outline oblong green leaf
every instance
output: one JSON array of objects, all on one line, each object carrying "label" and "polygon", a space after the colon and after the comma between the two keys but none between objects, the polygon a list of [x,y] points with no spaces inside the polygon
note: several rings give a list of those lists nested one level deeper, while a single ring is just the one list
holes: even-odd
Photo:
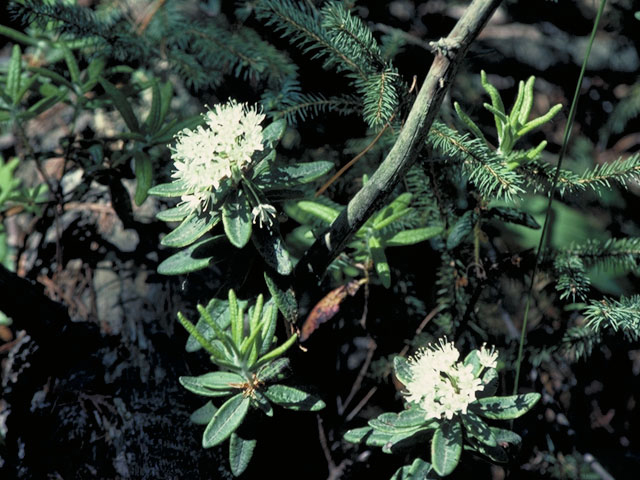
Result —
[{"label": "oblong green leaf", "polygon": [[334,166],[333,162],[322,161],[318,161],[285,166],[276,166],[256,176],[254,180],[255,184],[260,188],[264,190],[280,189],[284,188],[293,187],[303,184],[309,183],[323,176],[331,170]]},{"label": "oblong green leaf", "polygon": [[113,100],[113,104],[120,113],[128,128],[133,132],[139,132],[139,128],[138,121],[129,102],[124,94],[110,82],[101,76],[98,80],[101,85],[109,97]]},{"label": "oblong green leaf", "polygon": [[327,225],[331,224],[336,219],[340,212],[336,209],[332,207],[315,202],[311,201],[301,201],[297,203],[298,208],[304,212],[312,215],[316,218],[320,220]]},{"label": "oblong green leaf", "polygon": [[157,270],[160,275],[179,275],[189,273],[206,268],[211,264],[214,259],[214,251],[224,237],[223,235],[216,235],[216,236],[199,241],[188,247],[170,256],[159,264]]},{"label": "oblong green leaf", "polygon": [[412,193],[406,192],[397,196],[396,198],[373,217],[373,228],[380,229],[389,224],[388,219],[393,218],[399,213],[409,209],[412,197]]},{"label": "oblong green leaf", "polygon": [[233,372],[217,371],[195,377],[189,376],[183,376],[179,377],[179,381],[182,386],[193,393],[200,395],[213,397],[218,396],[224,396],[229,394],[241,384],[247,381],[241,376]]},{"label": "oblong green leaf", "polygon": [[529,393],[509,396],[481,398],[471,403],[468,407],[479,415],[489,419],[506,420],[514,419],[519,417],[528,411],[540,400],[541,396],[539,393]]},{"label": "oblong green leaf", "polygon": [[5,91],[12,101],[13,105],[17,105],[19,101],[18,94],[20,90],[20,84],[22,72],[21,63],[21,51],[20,46],[16,44],[12,48],[12,52],[8,67]]},{"label": "oblong green leaf", "polygon": [[231,435],[229,447],[229,459],[231,470],[234,476],[239,476],[245,471],[249,464],[258,440],[252,439],[244,439],[234,432]]},{"label": "oblong green leaf", "polygon": [[238,394],[228,400],[218,409],[205,429],[202,440],[203,449],[215,446],[226,440],[240,425],[246,416],[250,403],[250,397],[245,397],[241,394]]},{"label": "oblong green leaf", "polygon": [[159,85],[157,80],[153,78],[152,83],[152,92],[151,107],[147,116],[144,122],[144,124],[148,132],[155,132],[159,128],[161,121],[161,94]]},{"label": "oblong green leaf", "polygon": [[431,461],[435,471],[441,476],[446,476],[453,472],[459,462],[462,449],[462,430],[460,422],[457,418],[453,420],[442,423],[439,428],[435,430],[431,445]]},{"label": "oblong green leaf", "polygon": [[419,458],[415,458],[411,465],[406,465],[397,470],[389,480],[429,480],[437,478],[432,475],[433,468],[431,464]]},{"label": "oblong green leaf", "polygon": [[148,190],[151,188],[153,176],[153,169],[151,157],[142,151],[136,150],[134,153],[134,167],[136,178],[136,188],[134,198],[136,205],[141,205],[146,199],[148,195]]},{"label": "oblong green leaf", "polygon": [[289,275],[293,269],[293,264],[280,233],[278,223],[275,222],[270,229],[256,228],[251,238],[256,248],[262,257],[269,266],[277,271],[281,275]]},{"label": "oblong green leaf", "polygon": [[484,373],[482,377],[482,381],[484,386],[483,390],[479,391],[477,394],[478,398],[483,398],[492,396],[496,393],[498,386],[498,371],[494,368],[490,368]]},{"label": "oblong green leaf", "polygon": [[290,361],[287,357],[277,359],[261,368],[256,374],[260,382],[266,382],[264,383],[274,380],[282,380],[287,377],[290,372]]},{"label": "oblong green leaf", "polygon": [[165,246],[176,247],[184,247],[196,241],[215,226],[220,221],[220,215],[216,212],[211,212],[211,214],[206,213],[198,215],[194,213],[190,215],[177,227],[171,232],[161,239],[161,244]]},{"label": "oblong green leaf", "polygon": [[416,229],[406,230],[397,233],[384,241],[385,246],[399,246],[412,245],[432,238],[442,233],[444,229],[438,226],[434,226],[432,227],[425,227]]},{"label": "oblong green leaf", "polygon": [[193,412],[190,416],[190,422],[200,425],[207,425],[217,410],[217,409],[210,400],[207,403]]},{"label": "oblong green leaf", "polygon": [[264,394],[268,399],[274,403],[289,409],[299,411],[318,411],[325,407],[325,403],[317,397],[311,394],[297,388],[285,385],[278,384],[268,387]]},{"label": "oblong green leaf", "polygon": [[281,139],[284,134],[286,130],[286,120],[282,119],[273,122],[263,129],[262,134],[263,139],[263,143],[270,145],[274,144]]},{"label": "oblong green leaf", "polygon": [[465,414],[460,415],[467,434],[472,437],[478,442],[491,447],[497,446],[497,442],[495,437],[487,424],[477,415],[470,411]]},{"label": "oblong green leaf", "polygon": [[386,256],[380,242],[379,238],[373,235],[369,237],[368,245],[370,254],[373,261],[376,272],[382,284],[386,288],[390,288],[391,284],[391,279],[390,268],[387,261]]},{"label": "oblong green leaf", "polygon": [[372,427],[366,426],[368,427],[362,427],[349,430],[343,435],[344,440],[353,443],[359,443],[366,439],[373,431]]},{"label": "oblong green leaf", "polygon": [[488,215],[492,217],[497,218],[505,222],[521,225],[534,229],[538,229],[542,228],[532,215],[524,211],[509,207],[494,207],[489,210]]},{"label": "oblong green leaf", "polygon": [[238,189],[229,194],[222,207],[222,217],[225,233],[231,244],[238,248],[242,248],[247,244],[250,239],[252,231],[251,209],[246,196],[242,189]]},{"label": "oblong green leaf", "polygon": [[180,197],[187,193],[187,188],[183,180],[177,180],[169,183],[160,184],[156,185],[148,190],[149,195],[168,197]]},{"label": "oblong green leaf", "polygon": [[190,212],[189,207],[185,204],[181,204],[174,207],[161,211],[156,214],[156,218],[162,221],[167,222],[180,222],[185,219]]},{"label": "oblong green leaf", "polygon": [[396,356],[393,361],[394,365],[394,372],[396,377],[400,382],[406,386],[413,380],[413,373],[410,365],[406,358],[400,356]]},{"label": "oblong green leaf", "polygon": [[294,290],[292,288],[279,278],[270,275],[265,270],[264,275],[265,282],[269,291],[273,298],[279,311],[281,312],[286,320],[292,324],[297,323],[298,313],[298,308]]},{"label": "oblong green leaf", "polygon": [[[213,298],[205,308],[211,320],[218,326],[220,331],[226,330],[230,324],[228,301]],[[198,332],[207,340],[212,340],[217,337],[215,331],[201,315],[195,327]],[[193,352],[198,350],[202,347],[195,337],[190,336],[184,349],[188,352]],[[241,299],[238,303],[245,308],[247,302]]]}]

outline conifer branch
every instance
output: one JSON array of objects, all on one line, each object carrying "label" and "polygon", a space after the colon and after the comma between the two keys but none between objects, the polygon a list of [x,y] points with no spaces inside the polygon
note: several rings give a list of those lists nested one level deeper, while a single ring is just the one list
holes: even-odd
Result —
[{"label": "conifer branch", "polygon": [[611,328],[616,332],[620,330],[629,341],[637,341],[640,337],[640,295],[634,295],[630,297],[622,297],[618,300],[606,298],[599,300],[591,300],[589,306],[585,309],[584,313],[588,323],[587,324],[593,331],[600,332],[607,328]]},{"label": "conifer branch", "polygon": [[343,249],[352,236],[383,203],[408,169],[413,164],[424,147],[428,133],[439,110],[445,95],[468,48],[500,4],[501,0],[474,0],[467,9],[447,38],[436,43],[436,55],[428,74],[395,144],[383,162],[370,179],[354,197],[330,227],[328,231],[311,246],[297,265],[296,274],[301,277],[311,276],[318,280],[331,262]]},{"label": "conifer branch", "polygon": [[518,174],[508,168],[502,157],[491,151],[481,139],[470,139],[468,135],[462,135],[438,121],[434,121],[433,126],[429,133],[428,142],[443,155],[452,160],[460,162],[466,175],[485,197],[495,197],[507,199],[524,191],[520,186],[522,180]]}]

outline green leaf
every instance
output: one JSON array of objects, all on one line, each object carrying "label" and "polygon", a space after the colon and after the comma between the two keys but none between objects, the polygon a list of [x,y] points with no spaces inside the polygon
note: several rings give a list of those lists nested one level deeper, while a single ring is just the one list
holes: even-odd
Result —
[{"label": "green leaf", "polygon": [[426,419],[426,412],[418,407],[414,407],[403,411],[397,414],[392,412],[386,412],[375,418],[369,420],[369,425],[378,431],[394,434],[412,434],[425,428],[430,428],[433,422]]},{"label": "green leaf", "polygon": [[534,98],[533,85],[534,87],[535,77],[531,76],[526,82],[524,88],[524,95],[522,104],[519,112],[518,113],[518,124],[522,125],[526,123],[530,115],[533,104]]},{"label": "green leaf", "polygon": [[[406,192],[399,195],[390,203],[373,217],[373,227],[376,229],[381,229],[383,228],[393,221],[393,219],[400,218],[396,216],[400,212],[410,211],[409,207],[412,197],[412,193]],[[391,222],[388,220],[391,219]]]},{"label": "green leaf", "polygon": [[250,403],[250,397],[244,397],[243,394],[238,394],[225,402],[217,411],[206,428],[203,435],[202,442],[203,449],[215,446],[226,440],[240,425],[246,416]]},{"label": "green leaf", "polygon": [[197,377],[183,376],[179,377],[179,381],[182,386],[193,393],[200,395],[213,397],[218,396],[225,396],[230,394],[236,387],[230,386],[230,384],[242,384],[246,380],[241,376],[233,372],[217,371],[205,374]]},{"label": "green leaf", "polygon": [[469,436],[473,437],[478,442],[491,447],[497,446],[497,442],[488,425],[478,416],[471,411],[461,415],[462,422]]},{"label": "green leaf", "polygon": [[242,248],[250,241],[252,230],[251,209],[246,196],[242,189],[238,189],[229,194],[222,207],[222,217],[225,233],[230,242],[237,248]]},{"label": "green leaf", "polygon": [[162,221],[167,222],[180,222],[186,218],[190,212],[188,205],[184,204],[180,204],[180,205],[161,211],[156,214],[156,218]]},{"label": "green leaf", "polygon": [[442,423],[435,432],[431,444],[431,460],[435,471],[441,476],[446,476],[452,473],[459,462],[462,449],[462,430],[459,419],[455,419]]},{"label": "green leaf", "polygon": [[492,433],[496,439],[499,444],[509,444],[515,447],[519,447],[522,442],[522,438],[516,433],[512,431],[492,426],[490,428]]},{"label": "green leaf", "polygon": [[281,139],[284,134],[286,130],[286,121],[283,119],[274,122],[269,125],[263,129],[262,135],[263,139],[263,143],[269,146],[277,142]]},{"label": "green leaf", "polygon": [[[213,298],[205,308],[211,319],[218,326],[220,331],[226,330],[230,326],[229,309],[229,305],[227,300],[222,300]],[[202,316],[201,316],[194,328],[208,341],[217,337],[213,329]],[[188,352],[193,352],[202,348],[198,341],[191,335],[186,343],[185,350]],[[238,303],[244,308],[248,302],[241,300]]]},{"label": "green leaf", "polygon": [[[506,113],[503,102],[499,93],[497,89],[493,85],[489,83],[486,73],[482,69],[481,74],[481,83],[486,92],[488,93],[491,99],[493,107],[502,113]],[[500,138],[502,135],[502,124],[499,118],[495,117],[495,121],[498,135]]]},{"label": "green leaf", "polygon": [[207,425],[210,421],[217,410],[217,409],[210,400],[205,405],[194,411],[190,416],[191,422],[200,425]]},{"label": "green leaf", "polygon": [[498,371],[494,368],[490,368],[483,374],[482,381],[484,385],[484,389],[478,392],[477,394],[479,398],[483,398],[495,395],[498,387]]},{"label": "green leaf", "polygon": [[99,82],[107,94],[113,101],[114,105],[121,115],[129,129],[133,132],[139,132],[139,128],[138,121],[132,109],[129,101],[123,93],[107,80],[100,76]]},{"label": "green leaf", "polygon": [[268,382],[274,380],[279,381],[284,379],[290,374],[290,359],[286,358],[280,358],[266,365],[259,370],[256,375],[261,382]]},{"label": "green leaf", "polygon": [[409,363],[404,357],[396,356],[393,361],[394,365],[394,372],[396,377],[400,382],[406,386],[413,380],[413,372]]},{"label": "green leaf", "polygon": [[80,72],[78,64],[71,50],[64,41],[60,41],[55,45],[62,51],[64,58],[71,80],[74,84],[79,85],[80,79]]},{"label": "green leaf", "polygon": [[249,464],[258,440],[252,439],[244,439],[242,438],[234,432],[231,436],[229,447],[229,459],[231,470],[234,476],[239,476],[245,471]]},{"label": "green leaf", "polygon": [[299,186],[299,185],[309,183],[321,177],[330,171],[334,166],[333,162],[321,161],[316,162],[302,163],[286,166],[276,166],[256,176],[254,181],[257,186],[264,190],[282,189]]},{"label": "green leaf", "polygon": [[368,246],[371,257],[373,261],[376,272],[382,284],[386,288],[390,288],[391,284],[391,280],[390,269],[383,249],[379,240],[380,239],[373,235],[369,237]]},{"label": "green leaf", "polygon": [[281,275],[289,275],[293,269],[293,265],[290,257],[279,231],[278,223],[276,221],[270,229],[256,228],[251,238],[256,248],[262,257],[269,266],[274,269]]},{"label": "green leaf", "polygon": [[433,469],[431,464],[419,458],[415,458],[411,465],[406,465],[397,470],[389,480],[430,480],[436,478],[433,474]]},{"label": "green leaf", "polygon": [[172,255],[160,263],[157,270],[160,275],[179,275],[188,273],[203,269],[209,266],[214,258],[214,251],[224,237],[223,235],[216,235],[216,236],[199,241],[180,251]]},{"label": "green leaf", "polygon": [[19,45],[14,45],[12,49],[11,59],[10,59],[7,73],[6,86],[6,92],[12,101],[13,105],[17,105],[20,100],[18,93],[20,90],[20,85],[22,73],[21,62],[21,50]]},{"label": "green leaf", "polygon": [[477,125],[462,109],[458,102],[454,102],[454,108],[457,114],[460,119],[472,133],[475,137],[482,140],[485,144],[489,144],[488,143],[485,137]]},{"label": "green leaf", "polygon": [[532,215],[524,211],[509,207],[494,207],[489,210],[488,215],[506,222],[521,225],[535,229],[540,229],[541,227]]},{"label": "green leaf", "polygon": [[137,181],[135,194],[134,198],[136,205],[141,205],[146,199],[148,195],[148,191],[151,186],[153,177],[153,169],[151,157],[142,151],[136,150],[134,153],[134,158],[136,181]]},{"label": "green leaf", "polygon": [[162,121],[161,114],[161,107],[162,101],[160,88],[156,79],[152,79],[152,92],[151,107],[147,116],[144,122],[144,124],[148,132],[156,132],[160,125]]},{"label": "green leaf", "polygon": [[550,109],[547,113],[542,116],[535,119],[529,122],[521,129],[517,132],[518,138],[550,121],[563,107],[561,104],[557,104]]},{"label": "green leaf", "polygon": [[205,213],[199,215],[195,213],[190,214],[178,227],[161,239],[161,244],[165,246],[176,247],[184,247],[194,242],[214,227],[219,221],[221,216],[216,212],[211,212],[211,214]]},{"label": "green leaf", "polygon": [[482,398],[472,402],[469,406],[474,412],[488,419],[507,420],[518,418],[528,411],[540,400],[541,396],[539,393],[530,393],[500,397],[492,397]]},{"label": "green leaf", "polygon": [[412,245],[427,240],[436,236],[443,232],[443,227],[424,227],[422,228],[414,229],[402,231],[397,233],[388,239],[384,240],[385,247]]},{"label": "green leaf", "polygon": [[325,407],[325,403],[317,397],[304,391],[294,387],[279,384],[268,387],[264,394],[272,402],[289,409],[299,411],[318,411]]},{"label": "green leaf", "polygon": [[365,426],[367,427],[362,427],[354,429],[348,430],[343,436],[344,440],[353,443],[359,443],[366,439],[373,431],[373,427]]},{"label": "green leaf", "polygon": [[298,208],[304,212],[312,215],[320,220],[327,225],[330,225],[336,219],[340,212],[336,209],[326,205],[311,201],[301,201],[297,203]]},{"label": "green leaf", "polygon": [[187,188],[183,180],[177,180],[170,183],[158,184],[148,190],[148,194],[156,196],[171,197],[180,197],[186,193],[187,193]]},{"label": "green leaf", "polygon": [[274,412],[271,403],[267,399],[262,393],[258,391],[254,391],[254,394],[252,400],[252,405],[257,408],[261,410],[265,415],[269,417],[273,417]]},{"label": "green leaf", "polygon": [[271,275],[265,271],[264,276],[265,282],[269,291],[273,298],[279,311],[281,312],[286,320],[292,324],[296,324],[298,317],[298,308],[294,290],[288,285],[284,285],[284,280]]}]

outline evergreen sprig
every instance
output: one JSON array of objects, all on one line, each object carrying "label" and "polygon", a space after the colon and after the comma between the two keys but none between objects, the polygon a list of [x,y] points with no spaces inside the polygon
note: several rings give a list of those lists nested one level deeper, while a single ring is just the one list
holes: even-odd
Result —
[{"label": "evergreen sprig", "polygon": [[619,271],[631,271],[637,269],[640,261],[640,238],[636,237],[613,239],[603,241],[591,239],[582,244],[576,244],[564,251],[568,256],[581,259],[588,267]]},{"label": "evergreen sprig", "polygon": [[615,299],[605,298],[601,300],[591,300],[589,305],[585,308],[584,313],[588,327],[597,332],[601,332],[607,328],[611,328],[616,332],[621,331],[627,340],[632,341],[637,341],[640,337],[640,295],[635,295],[628,297],[621,297],[617,300]]},{"label": "evergreen sprig", "polygon": [[[587,170],[580,175],[568,170],[561,169],[558,179],[557,189],[561,196],[566,193],[579,192],[589,189],[599,193],[604,189],[609,189],[616,183],[624,187],[628,181],[640,179],[640,154],[636,154],[626,158],[621,158],[599,165]],[[537,190],[541,189],[543,185],[550,186],[556,167],[540,159],[536,159],[519,167],[518,171],[527,177],[527,182]]]},{"label": "evergreen sprig", "polygon": [[585,299],[591,284],[590,279],[586,272],[582,259],[577,256],[562,254],[556,257],[554,264],[555,271],[558,276],[556,290],[560,292],[560,299],[566,299],[570,296],[574,302],[577,295],[580,299]]},{"label": "evergreen sprig", "polygon": [[576,360],[585,359],[591,355],[594,349],[601,341],[601,337],[600,333],[588,327],[582,326],[575,326],[570,328],[564,333],[559,350],[569,356]]},{"label": "evergreen sprig", "polygon": [[329,2],[320,12],[303,3],[295,3],[290,0],[265,0],[258,5],[257,16],[268,25],[272,26],[285,38],[290,38],[305,53],[316,59],[323,59],[325,68],[345,73],[361,97],[363,118],[370,127],[379,129],[389,122],[399,105],[399,92],[402,88],[402,83],[394,67],[383,57],[379,46],[372,33],[362,20],[352,15],[341,2]]},{"label": "evergreen sprig", "polygon": [[521,189],[522,179],[516,172],[508,168],[501,157],[487,147],[481,139],[472,139],[466,134],[462,135],[441,122],[435,121],[428,135],[428,143],[443,156],[462,165],[465,173],[470,182],[475,185],[484,197],[510,199],[524,191]]},{"label": "evergreen sprig", "polygon": [[285,118],[288,124],[295,124],[299,121],[303,121],[316,117],[321,113],[334,112],[343,115],[357,112],[360,107],[359,99],[352,95],[347,95],[326,97],[318,93],[303,93],[299,81],[294,78],[287,78],[279,89],[266,90],[261,98],[261,102],[265,107],[269,116],[274,119]]}]

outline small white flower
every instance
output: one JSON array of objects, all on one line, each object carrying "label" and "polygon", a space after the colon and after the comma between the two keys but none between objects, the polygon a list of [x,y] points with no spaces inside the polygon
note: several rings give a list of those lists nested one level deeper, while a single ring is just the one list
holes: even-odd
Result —
[{"label": "small white flower", "polygon": [[176,143],[172,150],[172,157],[174,164],[173,178],[184,182],[186,190],[182,197],[182,201],[191,211],[201,211],[216,200],[215,194],[225,182],[233,176],[233,172],[245,170],[249,166],[254,153],[263,149],[261,123],[266,115],[258,113],[255,107],[239,104],[232,100],[226,104],[213,106],[204,116],[207,125],[198,127],[194,130],[184,129],[176,135]]},{"label": "small white flower", "polygon": [[478,359],[481,365],[486,368],[495,368],[497,364],[498,354],[495,350],[495,346],[492,346],[490,350],[485,348],[486,343],[483,344],[478,352]]},{"label": "small white flower", "polygon": [[263,223],[270,227],[272,226],[273,222],[276,217],[277,213],[275,207],[269,204],[260,204],[252,209],[253,223],[254,225],[258,219],[260,228],[263,228]]},{"label": "small white flower", "polygon": [[412,379],[406,386],[405,396],[408,402],[418,405],[426,412],[425,417],[438,419],[443,418],[451,419],[455,414],[466,413],[468,404],[476,400],[476,393],[484,388],[482,380],[474,375],[472,365],[466,365],[458,361],[460,354],[452,342],[441,339],[438,344],[425,347],[408,359],[412,372]]}]

